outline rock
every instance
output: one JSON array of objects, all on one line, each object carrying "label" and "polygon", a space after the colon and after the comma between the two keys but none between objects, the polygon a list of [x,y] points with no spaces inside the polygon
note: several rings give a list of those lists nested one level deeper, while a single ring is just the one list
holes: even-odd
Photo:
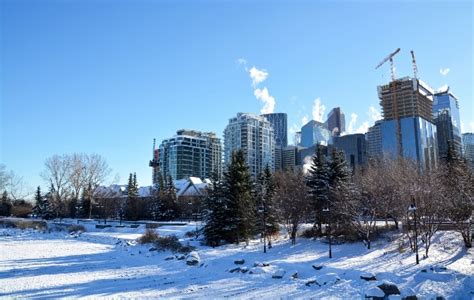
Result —
[{"label": "rock", "polygon": [[270,263],[264,262],[255,262],[253,265],[253,267],[266,267],[270,266]]},{"label": "rock", "polygon": [[178,260],[184,260],[186,257],[183,255],[177,255],[176,258]]},{"label": "rock", "polygon": [[292,271],[290,274],[291,278],[295,279],[298,278],[298,271]]},{"label": "rock", "polygon": [[240,269],[241,273],[246,273],[250,270],[246,267],[243,267]]},{"label": "rock", "polygon": [[189,253],[186,260],[186,264],[191,266],[196,265],[198,265],[200,262],[200,258],[199,254],[195,251],[193,251]]},{"label": "rock", "polygon": [[447,267],[440,265],[434,265],[430,267],[430,270],[434,272],[443,272],[447,271]]},{"label": "rock", "polygon": [[234,260],[234,264],[241,265],[245,263],[245,260],[243,259],[237,259],[239,260]]},{"label": "rock", "polygon": [[401,299],[408,300],[418,300],[417,296],[416,295],[412,295],[410,296],[404,297]]},{"label": "rock", "polygon": [[314,284],[315,284],[319,285],[315,279],[313,279],[308,281],[304,284],[307,286],[310,286]]},{"label": "rock", "polygon": [[229,272],[231,273],[240,272],[241,270],[241,268],[239,267],[235,267],[237,268],[230,269]]},{"label": "rock", "polygon": [[368,281],[375,281],[376,279],[375,275],[372,273],[362,273],[360,276],[361,279]]},{"label": "rock", "polygon": [[394,284],[390,282],[385,282],[380,285],[378,285],[378,289],[379,287],[385,294],[385,296],[394,295],[400,295],[400,291],[398,287]]},{"label": "rock", "polygon": [[172,260],[176,257],[172,256],[169,256],[164,259],[167,261]]},{"label": "rock", "polygon": [[401,295],[390,295],[389,297],[388,295],[388,300],[402,300],[402,299]]},{"label": "rock", "polygon": [[317,281],[320,285],[335,284],[339,281],[340,281],[340,277],[337,274],[333,273],[328,273],[320,276],[316,279]]},{"label": "rock", "polygon": [[154,247],[150,247],[152,248],[149,248],[149,252],[157,251],[158,249]]},{"label": "rock", "polygon": [[385,295],[384,291],[382,290],[378,287],[375,286],[370,288],[365,292],[365,298],[367,299],[380,300],[384,299]]},{"label": "rock", "polygon": [[323,267],[322,265],[312,265],[313,269],[317,270],[321,270]]},{"label": "rock", "polygon": [[272,278],[277,279],[282,279],[286,272],[283,270],[279,270],[273,274],[272,277]]},{"label": "rock", "polygon": [[405,287],[405,288],[401,290],[402,299],[409,300],[416,300],[418,299],[416,295],[416,293],[413,289],[409,287]]}]

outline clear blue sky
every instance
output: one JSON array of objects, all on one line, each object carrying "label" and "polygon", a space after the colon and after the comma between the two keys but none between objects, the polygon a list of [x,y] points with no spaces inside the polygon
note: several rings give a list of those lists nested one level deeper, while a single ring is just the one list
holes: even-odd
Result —
[{"label": "clear blue sky", "polygon": [[[379,3],[380,1],[214,1],[39,1],[1,0],[1,162],[24,178],[31,187],[45,184],[39,176],[45,159],[54,154],[78,152],[97,153],[104,156],[113,170],[111,181],[117,172],[124,184],[129,172],[136,172],[141,185],[151,184],[151,171],[147,164],[151,156],[153,137],[160,141],[173,135],[177,129],[185,128],[216,132],[220,137],[229,119],[240,111],[259,113],[263,103],[255,98],[252,82],[247,71],[252,67],[267,71],[268,77],[256,87],[266,87],[276,102],[275,112],[288,112],[289,127],[298,128],[304,115],[312,119],[312,106],[317,97],[326,108],[325,115],[333,106],[341,106],[346,115],[347,127],[353,113],[358,116],[354,131],[365,123],[374,124],[368,112],[370,105],[379,110],[376,86],[389,80],[388,65],[374,71],[376,64],[399,46],[402,50],[395,60],[398,76],[412,76],[410,49],[417,54],[419,77],[436,89],[447,83],[460,100],[461,116],[465,131],[474,131],[473,78],[473,8],[472,1],[411,1]],[[239,64],[237,59],[246,59],[247,65]]]}]

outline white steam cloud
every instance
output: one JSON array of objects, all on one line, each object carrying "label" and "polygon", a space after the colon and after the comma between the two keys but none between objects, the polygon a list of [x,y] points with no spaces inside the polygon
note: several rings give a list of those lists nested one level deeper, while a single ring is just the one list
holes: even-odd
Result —
[{"label": "white steam cloud", "polygon": [[313,120],[320,122],[323,122],[323,118],[326,107],[321,103],[321,99],[319,97],[315,99],[314,102],[312,109]]},{"label": "white steam cloud", "polygon": [[354,132],[353,128],[355,127],[357,120],[358,117],[357,114],[353,113],[351,113],[351,119],[347,129],[347,132],[350,134],[354,133]]},{"label": "white steam cloud", "polygon": [[441,68],[439,72],[440,72],[441,75],[446,76],[450,71],[450,69],[448,68]]},{"label": "white steam cloud", "polygon": [[249,74],[252,80],[252,85],[254,88],[260,83],[264,81],[265,81],[269,74],[265,69],[260,70],[254,67],[253,67],[249,70]]},{"label": "white steam cloud", "polygon": [[263,89],[258,89],[260,88],[255,89],[254,92],[255,97],[264,103],[264,105],[260,112],[263,114],[273,113],[274,111],[275,103],[275,99],[269,94],[268,90],[265,86]]},{"label": "white steam cloud", "polygon": [[373,122],[383,119],[382,118],[380,111],[375,108],[374,106],[370,106],[369,109],[368,114]]}]

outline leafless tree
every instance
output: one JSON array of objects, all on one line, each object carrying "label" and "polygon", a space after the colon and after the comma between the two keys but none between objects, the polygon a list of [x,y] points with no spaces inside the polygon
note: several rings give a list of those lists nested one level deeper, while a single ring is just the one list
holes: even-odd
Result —
[{"label": "leafless tree", "polygon": [[276,193],[275,200],[277,205],[281,220],[284,220],[287,230],[290,234],[292,244],[296,244],[296,239],[297,231],[299,226],[307,216],[309,203],[307,198],[308,192],[303,172],[300,170],[288,170],[286,171],[276,172],[275,175]]}]

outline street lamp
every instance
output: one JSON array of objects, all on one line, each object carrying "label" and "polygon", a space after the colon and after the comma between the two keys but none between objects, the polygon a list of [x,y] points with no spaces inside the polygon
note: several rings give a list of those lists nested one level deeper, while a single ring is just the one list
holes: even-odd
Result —
[{"label": "street lamp", "polygon": [[330,223],[331,217],[331,212],[329,208],[330,207],[323,208],[322,212],[328,213],[328,224],[327,226],[328,230],[329,248],[329,258],[332,258],[332,247],[331,230],[331,221]]},{"label": "street lamp", "polygon": [[414,245],[415,249],[416,257],[416,264],[419,264],[418,246],[417,239],[417,223],[416,212],[417,208],[415,204],[415,200],[413,197],[412,202],[408,209],[409,212],[413,212],[414,223],[415,239]]}]

